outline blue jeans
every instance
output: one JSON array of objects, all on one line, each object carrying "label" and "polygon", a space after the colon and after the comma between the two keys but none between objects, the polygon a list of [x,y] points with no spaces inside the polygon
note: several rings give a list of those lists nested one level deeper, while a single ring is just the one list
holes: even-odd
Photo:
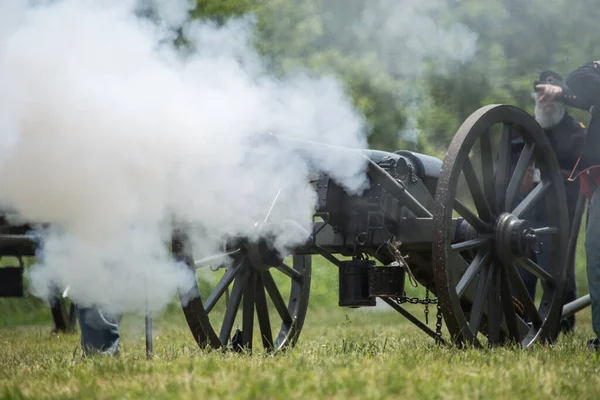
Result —
[{"label": "blue jeans", "polygon": [[120,350],[120,331],[119,324],[121,317],[102,312],[99,308],[85,308],[77,307],[78,319],[81,332],[81,344],[85,354],[94,353],[98,353],[110,355],[116,355]]},{"label": "blue jeans", "polygon": [[600,337],[600,186],[594,190],[588,206],[588,222],[586,226],[585,248],[587,257],[587,274],[589,291],[591,299],[592,325],[594,331],[597,337]]}]

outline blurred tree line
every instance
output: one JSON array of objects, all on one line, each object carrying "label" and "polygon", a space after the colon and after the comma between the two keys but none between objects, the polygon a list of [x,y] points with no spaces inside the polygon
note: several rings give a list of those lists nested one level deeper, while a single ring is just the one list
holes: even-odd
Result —
[{"label": "blurred tree line", "polygon": [[[208,18],[222,24],[230,18],[250,14],[255,17],[257,28],[255,43],[275,72],[282,72],[301,66],[335,74],[343,80],[356,106],[366,117],[370,125],[370,147],[390,150],[405,148],[443,156],[446,147],[461,123],[480,106],[493,103],[510,103],[533,113],[533,80],[543,69],[553,69],[565,77],[572,70],[587,61],[600,59],[600,44],[595,40],[600,11],[593,0],[570,1],[564,0],[415,0],[197,0],[192,16],[196,18]],[[571,110],[586,123],[589,118],[586,114]]]}]

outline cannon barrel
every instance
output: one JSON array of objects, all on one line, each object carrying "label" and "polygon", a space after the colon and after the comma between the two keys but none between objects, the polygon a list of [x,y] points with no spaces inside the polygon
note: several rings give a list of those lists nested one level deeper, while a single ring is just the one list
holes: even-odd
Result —
[{"label": "cannon barrel", "polygon": [[394,154],[379,150],[358,148],[354,148],[314,141],[276,134],[270,132],[265,134],[267,138],[266,142],[285,143],[291,146],[298,151],[307,151],[314,152],[315,148],[319,150],[326,150],[331,152],[330,154],[345,154],[350,155],[354,154],[358,157],[366,157],[367,159],[380,158]]},{"label": "cannon barrel", "polygon": [[366,164],[366,171],[371,178],[378,184],[382,186],[386,191],[403,202],[404,205],[419,218],[433,218],[431,212],[412,196],[402,183],[395,179],[385,170],[372,159],[382,158],[385,156],[393,156],[393,153],[367,149],[357,149],[334,145],[301,139],[277,135],[271,133],[267,134],[276,141],[282,141],[292,145],[298,150],[314,151],[315,147],[321,150],[328,150],[339,153],[343,152],[349,155],[354,154],[358,157],[362,157]]},{"label": "cannon barrel", "polygon": [[304,148],[307,150],[311,150],[315,147],[322,149],[330,150],[335,151],[342,151],[346,152],[355,153],[358,155],[371,151],[371,150],[352,148],[336,145],[319,142],[287,136],[280,135],[270,132],[265,134],[268,141],[277,143],[281,142],[285,142],[289,144],[293,144],[296,149]]}]

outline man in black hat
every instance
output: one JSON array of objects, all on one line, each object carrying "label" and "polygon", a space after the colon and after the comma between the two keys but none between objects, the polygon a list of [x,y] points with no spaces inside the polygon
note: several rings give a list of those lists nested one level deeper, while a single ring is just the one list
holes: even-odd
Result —
[{"label": "man in black hat", "polygon": [[567,77],[566,84],[561,82],[556,85],[548,85],[547,82],[540,82],[536,86],[537,90],[541,93],[540,101],[559,101],[571,106],[590,112],[592,116],[585,141],[585,145],[580,153],[580,157],[573,170],[573,176],[579,175],[583,172],[600,165],[600,118],[596,118],[600,113],[600,61],[593,61],[585,64],[574,71]]},{"label": "man in black hat", "polygon": [[[577,161],[582,149],[586,134],[584,125],[569,114],[566,108],[566,96],[573,96],[567,89],[564,96],[547,96],[547,92],[564,86],[563,78],[554,71],[547,70],[542,72],[534,83],[534,97],[535,101],[534,114],[536,121],[544,130],[556,154],[559,165],[564,174],[569,220],[569,227],[565,227],[570,232],[579,193],[579,183],[567,180]],[[574,266],[568,270],[567,285],[564,302],[565,304],[577,298]],[[545,206],[535,208],[529,218],[536,227],[547,226],[547,211]],[[531,297],[535,298],[537,278],[532,274],[521,267],[520,273]],[[548,251],[544,248],[543,244],[548,242],[546,235],[540,235],[542,245],[540,249],[540,253],[536,255],[537,262],[542,268],[546,269],[548,265]],[[524,184],[521,189],[521,198],[525,197],[539,179],[539,172],[535,169],[532,174],[528,175],[529,181]],[[513,141],[513,169],[517,161],[522,143],[520,136]],[[561,328],[565,334],[574,330],[575,320],[575,315],[562,322]],[[548,87],[548,91],[540,90],[540,87],[544,88]]]},{"label": "man in black hat", "polygon": [[589,199],[585,241],[585,247],[587,259],[587,274],[589,291],[591,299],[592,326],[597,338],[591,339],[588,343],[590,347],[596,350],[600,349],[600,117],[600,61],[593,61],[585,64],[575,70],[567,77],[566,84],[558,87],[542,84],[537,86],[543,98],[552,99],[563,99],[566,103],[581,109],[589,111],[592,115],[582,151],[581,156],[573,169],[569,180],[573,181],[579,178],[582,194]]}]

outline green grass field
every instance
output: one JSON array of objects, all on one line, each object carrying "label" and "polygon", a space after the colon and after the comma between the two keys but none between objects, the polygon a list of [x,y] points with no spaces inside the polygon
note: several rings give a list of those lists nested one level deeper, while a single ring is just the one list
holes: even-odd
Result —
[{"label": "green grass field", "polygon": [[[29,297],[24,299],[0,299],[0,398],[169,398],[207,399],[212,398],[260,399],[273,398],[344,398],[368,399],[391,398],[424,399],[544,399],[552,397],[564,399],[597,399],[600,392],[600,357],[585,348],[585,341],[592,336],[589,308],[578,314],[578,326],[575,335],[561,336],[555,345],[525,349],[462,350],[440,346],[397,313],[370,309],[343,309],[337,306],[337,282],[336,269],[315,259],[310,309],[298,345],[290,351],[272,356],[257,350],[251,355],[201,351],[196,345],[185,323],[181,309],[175,303],[154,321],[154,355],[149,361],[145,357],[144,324],[142,316],[128,315],[123,320],[123,347],[119,358],[97,357],[82,359],[78,334],[51,334],[50,312],[39,301]],[[423,320],[423,306],[409,306],[410,310]],[[435,308],[431,308],[429,327],[435,328]],[[585,271],[579,270],[579,280],[585,282]]]}]

